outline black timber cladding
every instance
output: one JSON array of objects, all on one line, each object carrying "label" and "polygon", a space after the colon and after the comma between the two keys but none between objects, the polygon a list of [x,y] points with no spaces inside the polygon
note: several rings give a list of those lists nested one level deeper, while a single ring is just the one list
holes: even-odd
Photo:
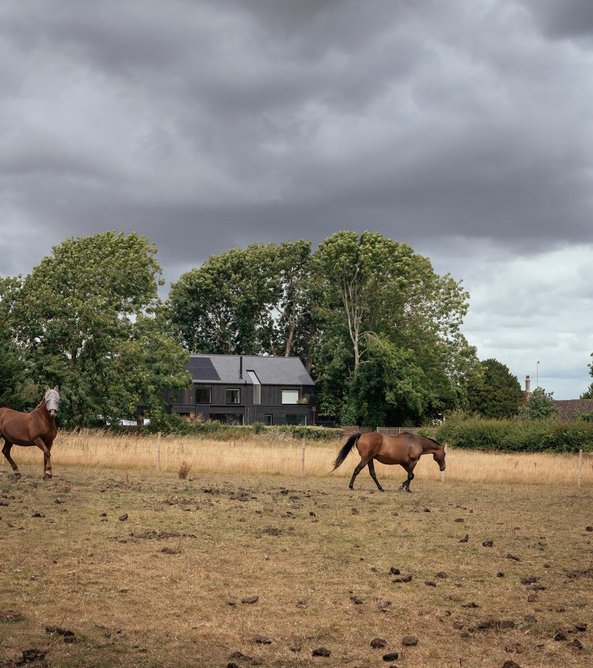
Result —
[{"label": "black timber cladding", "polygon": [[[193,377],[193,387],[168,398],[171,411],[190,416],[200,416],[206,420],[234,420],[244,424],[272,420],[271,424],[315,424],[315,408],[314,404],[315,384],[299,357],[290,358],[267,356],[204,354],[192,354],[186,367]],[[210,387],[209,401],[196,401],[196,388]],[[294,403],[283,403],[283,390],[295,390],[299,395]],[[227,392],[230,388],[240,393],[239,403],[228,402]],[[254,384],[256,377],[261,389],[259,401],[254,404]]]}]

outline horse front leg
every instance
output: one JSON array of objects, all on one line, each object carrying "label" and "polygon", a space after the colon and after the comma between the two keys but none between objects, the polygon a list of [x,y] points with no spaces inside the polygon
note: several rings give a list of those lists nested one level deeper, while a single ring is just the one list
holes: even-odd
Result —
[{"label": "horse front leg", "polygon": [[43,479],[52,479],[51,453],[49,449],[46,454],[44,451],[44,474]]},{"label": "horse front leg", "polygon": [[15,477],[18,478],[22,476],[18,469],[17,465],[10,455],[11,449],[13,444],[5,438],[5,443],[3,447],[2,452],[5,457],[9,463],[13,471]]},{"label": "horse front leg", "polygon": [[50,448],[46,444],[41,438],[35,439],[35,443],[42,451],[44,455],[44,472],[43,479],[52,479],[52,474],[51,459]]},{"label": "horse front leg", "polygon": [[368,463],[369,472],[372,478],[376,484],[379,490],[383,492],[384,490],[379,482],[375,472],[374,462],[371,458]]},{"label": "horse front leg", "polygon": [[402,464],[402,467],[407,471],[408,475],[407,479],[403,482],[400,489],[403,491],[411,492],[410,485],[411,481],[413,480],[415,476],[413,470],[418,460],[416,460],[406,464]]}]

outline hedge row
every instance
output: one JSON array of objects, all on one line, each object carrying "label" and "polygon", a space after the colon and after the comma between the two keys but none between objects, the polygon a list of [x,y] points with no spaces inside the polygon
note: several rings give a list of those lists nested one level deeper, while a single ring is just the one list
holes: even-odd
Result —
[{"label": "hedge row", "polygon": [[470,419],[472,420],[450,420],[437,429],[435,438],[456,447],[480,450],[518,452],[555,452],[560,453],[584,451],[593,451],[593,423],[587,422],[535,421]]},{"label": "hedge row", "polygon": [[267,426],[262,423],[256,423],[249,425],[229,425],[217,422],[191,423],[183,419],[169,420],[164,431],[171,433],[228,441],[250,438],[261,438],[267,440],[303,439],[317,441],[333,440],[340,439],[344,432],[340,429],[310,426],[284,425]]}]

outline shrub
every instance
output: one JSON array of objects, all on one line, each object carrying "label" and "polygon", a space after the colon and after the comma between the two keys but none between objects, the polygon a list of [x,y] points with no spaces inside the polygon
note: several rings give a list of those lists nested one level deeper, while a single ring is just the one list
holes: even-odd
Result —
[{"label": "shrub", "polygon": [[165,423],[160,424],[161,429],[155,429],[151,431],[160,431],[165,434],[175,434],[197,436],[201,436],[215,440],[229,441],[238,440],[255,436],[264,439],[272,440],[292,438],[297,439],[318,440],[334,440],[342,437],[343,433],[342,429],[312,426],[284,425],[267,426],[262,423],[255,423],[251,425],[233,425],[225,424],[215,421],[208,421],[200,423],[194,423],[176,415],[170,415]]},{"label": "shrub", "polygon": [[454,446],[469,449],[517,452],[576,452],[580,449],[588,451],[593,450],[593,424],[582,421],[568,422],[545,420],[534,421],[506,420],[455,419],[447,422],[437,430],[436,439]]},{"label": "shrub", "polygon": [[342,429],[336,428],[309,426],[286,425],[282,425],[268,428],[274,432],[288,435],[296,439],[319,440],[334,440],[342,437],[343,433]]}]

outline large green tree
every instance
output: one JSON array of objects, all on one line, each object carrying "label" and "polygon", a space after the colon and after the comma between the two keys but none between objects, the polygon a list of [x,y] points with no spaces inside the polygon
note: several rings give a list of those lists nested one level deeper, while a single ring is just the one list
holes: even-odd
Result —
[{"label": "large green tree", "polygon": [[243,249],[235,248],[210,258],[202,265],[182,275],[171,288],[169,298],[171,317],[188,349],[193,352],[233,354],[260,354],[285,355],[298,354],[306,358],[310,356],[311,338],[309,278],[310,242],[297,241],[278,244],[253,244]]},{"label": "large green tree", "polygon": [[165,346],[162,331],[154,320],[159,310],[158,286],[162,281],[155,248],[146,238],[132,233],[103,232],[89,237],[70,238],[58,245],[24,280],[14,305],[13,319],[17,344],[27,358],[34,379],[39,385],[59,383],[62,392],[61,419],[68,426],[84,426],[132,415],[140,402],[155,406],[163,401],[163,384],[154,378],[155,356],[170,367],[165,381],[173,388],[188,385],[189,378],[183,367],[185,352],[171,340]]},{"label": "large green tree", "polygon": [[512,374],[508,367],[495,359],[491,358],[480,362],[478,369],[478,373],[468,388],[468,410],[482,417],[500,419],[512,417],[518,414],[523,400],[523,393],[517,377]]},{"label": "large green tree", "polygon": [[[467,308],[467,293],[449,275],[441,276],[435,273],[429,260],[414,253],[410,246],[388,239],[377,233],[343,231],[330,236],[319,247],[313,259],[322,296],[319,314],[320,340],[324,343],[317,348],[316,368],[319,375],[319,399],[322,412],[332,413],[343,422],[354,422],[374,426],[387,423],[407,424],[421,422],[463,402],[466,380],[476,363],[474,350],[461,334],[460,327]],[[341,372],[327,374],[328,369]]]}]

